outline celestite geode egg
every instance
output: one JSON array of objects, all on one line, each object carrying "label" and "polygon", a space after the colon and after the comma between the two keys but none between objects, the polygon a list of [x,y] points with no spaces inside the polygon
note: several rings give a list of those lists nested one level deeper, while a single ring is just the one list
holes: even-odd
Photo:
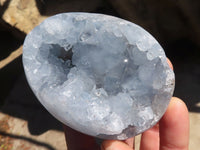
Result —
[{"label": "celestite geode egg", "polygon": [[39,100],[51,114],[63,123],[72,128],[86,134],[106,139],[125,139],[136,135],[146,130],[156,124],[165,112],[174,89],[174,72],[169,68],[165,54],[162,48],[159,44],[147,31],[135,24],[122,19],[102,14],[82,13],[63,13],[48,18],[30,32],[25,39],[23,50],[23,63],[27,79],[33,91]]}]

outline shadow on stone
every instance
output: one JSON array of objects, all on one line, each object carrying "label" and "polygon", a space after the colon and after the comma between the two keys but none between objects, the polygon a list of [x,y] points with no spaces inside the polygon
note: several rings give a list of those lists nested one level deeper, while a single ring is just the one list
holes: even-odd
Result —
[{"label": "shadow on stone", "polygon": [[23,41],[18,39],[14,37],[13,36],[10,32],[6,31],[0,31],[0,39],[1,43],[2,43],[4,44],[0,44],[0,50],[1,48],[0,55],[0,61],[4,59],[9,56],[9,54],[19,47],[21,44],[22,46]]},{"label": "shadow on stone", "polygon": [[14,86],[8,97],[6,98],[5,103],[0,110],[4,113],[9,114],[9,115],[27,120],[28,124],[29,132],[34,135],[39,135],[47,131],[48,130],[53,129],[62,131],[62,124],[56,120],[53,116],[49,114],[46,110],[39,102],[35,96],[32,92],[25,78],[25,76],[23,72],[19,77],[19,78],[14,85]]},{"label": "shadow on stone", "polygon": [[8,137],[13,139],[17,139],[29,142],[30,143],[34,144],[38,146],[44,147],[48,150],[55,150],[55,148],[54,148],[48,144],[34,140],[30,138],[22,136],[11,134],[3,132],[0,131],[0,135],[3,136]]},{"label": "shadow on stone", "polygon": [[105,0],[97,0],[93,1],[87,0],[67,0],[69,1],[63,0],[56,0],[58,1],[52,0],[36,0],[36,4],[39,11],[41,15],[47,16],[51,16],[59,13],[72,12],[88,12],[101,13],[110,15],[119,16],[119,14],[113,8],[110,4],[110,3]]},{"label": "shadow on stone", "polygon": [[39,10],[41,15],[50,16],[60,13],[69,12],[90,12],[95,10],[100,4],[101,6],[102,0],[97,0],[93,1],[87,0],[67,0],[69,1],[63,0],[56,0],[58,1],[52,0],[36,0],[37,7]]},{"label": "shadow on stone", "polygon": [[173,63],[176,80],[175,83],[176,83],[175,88],[174,96],[181,98],[186,104],[190,112],[200,112],[200,105],[199,107],[200,101],[200,97],[199,93],[200,85],[200,56],[200,52],[198,47],[199,46],[187,39],[181,39],[178,41],[173,41],[175,42],[167,44],[165,47],[167,54]]},{"label": "shadow on stone", "polygon": [[2,7],[0,4],[0,19],[8,7],[10,3],[11,0],[7,0],[3,3]]},{"label": "shadow on stone", "polygon": [[23,69],[21,61],[21,57],[13,61],[5,67],[1,69],[0,70],[0,85],[1,83],[0,90],[1,91],[0,98],[0,106],[4,104],[6,98],[9,94],[15,83],[21,73],[22,73]]}]

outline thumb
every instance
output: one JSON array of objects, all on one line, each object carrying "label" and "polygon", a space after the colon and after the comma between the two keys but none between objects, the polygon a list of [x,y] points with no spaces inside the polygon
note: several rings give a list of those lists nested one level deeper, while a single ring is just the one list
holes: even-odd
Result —
[{"label": "thumb", "polygon": [[101,145],[101,150],[134,150],[132,148],[122,141],[112,140],[105,140]]}]

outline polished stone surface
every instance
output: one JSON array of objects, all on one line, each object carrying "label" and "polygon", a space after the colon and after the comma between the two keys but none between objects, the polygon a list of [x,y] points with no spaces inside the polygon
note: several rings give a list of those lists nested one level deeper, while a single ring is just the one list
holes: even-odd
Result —
[{"label": "polished stone surface", "polygon": [[174,89],[174,72],[169,68],[165,54],[162,48],[156,40],[146,31],[137,25],[118,18],[100,14],[78,13],[64,13],[48,18],[38,26],[26,37],[23,49],[23,62],[26,75],[29,83],[34,93],[47,110],[59,120],[65,124],[81,132],[94,136],[107,139],[125,139],[136,135],[146,130],[156,124],[162,116],[166,109]]}]

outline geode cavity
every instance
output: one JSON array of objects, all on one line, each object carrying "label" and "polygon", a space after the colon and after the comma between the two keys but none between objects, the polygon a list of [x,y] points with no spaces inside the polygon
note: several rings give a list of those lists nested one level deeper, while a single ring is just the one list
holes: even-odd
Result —
[{"label": "geode cavity", "polygon": [[169,68],[165,54],[162,48],[159,44],[147,31],[135,24],[115,17],[100,14],[78,13],[64,13],[53,16],[47,19],[29,33],[26,38],[23,49],[23,64],[28,81],[34,93],[40,101],[52,115],[65,124],[76,130],[90,135],[107,139],[125,139],[136,135],[146,130],[156,124],[165,112],[174,89],[174,72]]}]

